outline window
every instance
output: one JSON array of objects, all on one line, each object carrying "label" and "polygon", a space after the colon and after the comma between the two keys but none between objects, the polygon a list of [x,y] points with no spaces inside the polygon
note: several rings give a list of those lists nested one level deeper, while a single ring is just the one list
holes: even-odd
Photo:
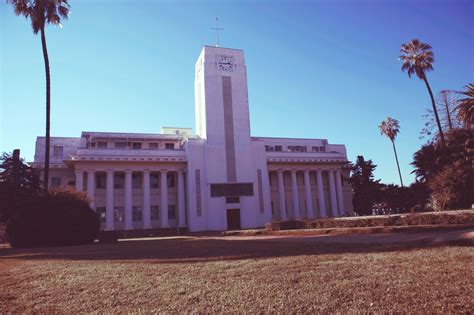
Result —
[{"label": "window", "polygon": [[120,149],[125,149],[127,147],[127,143],[125,142],[115,142],[115,148]]},{"label": "window", "polygon": [[142,220],[142,207],[140,206],[132,206],[132,221],[137,222]]},{"label": "window", "polygon": [[152,205],[150,209],[151,211],[151,220],[157,221],[158,219],[159,221],[159,206],[157,205]]},{"label": "window", "polygon": [[57,188],[61,186],[61,177],[51,177],[51,187],[56,188]]},{"label": "window", "polygon": [[99,189],[105,189],[106,187],[106,175],[104,174],[96,174],[96,188]]},{"label": "window", "polygon": [[155,174],[157,173],[153,174],[150,174],[150,188],[159,188],[159,183],[160,177],[159,179],[159,174]]},{"label": "window", "polygon": [[165,143],[165,149],[168,150],[174,150],[175,146],[174,147],[174,143]]},{"label": "window", "polygon": [[176,209],[175,205],[168,205],[168,219],[171,220],[176,220]]},{"label": "window", "polygon": [[312,152],[319,152],[319,146],[312,146]]},{"label": "window", "polygon": [[307,147],[305,146],[288,146],[288,151],[295,152],[307,152]]},{"label": "window", "polygon": [[141,188],[142,184],[142,178],[141,174],[132,174],[132,188],[137,189]]},{"label": "window", "polygon": [[95,212],[96,210],[96,212],[99,216],[100,217],[100,221],[101,223],[105,223],[106,221],[106,207],[96,207]]},{"label": "window", "polygon": [[115,207],[114,212],[114,218],[115,222],[123,222],[124,220],[124,207]]},{"label": "window", "polygon": [[107,142],[103,141],[99,141],[98,143],[97,141],[97,147],[103,149],[103,148],[107,148]]},{"label": "window", "polygon": [[56,157],[63,157],[63,146],[59,146],[55,145],[53,148],[53,156]]},{"label": "window", "polygon": [[240,202],[239,197],[226,197],[226,203],[229,204],[238,203]]},{"label": "window", "polygon": [[158,149],[158,143],[149,143],[148,145],[149,149]]},{"label": "window", "polygon": [[236,196],[253,196],[253,183],[233,183],[231,184],[211,184],[211,197],[215,197]]},{"label": "window", "polygon": [[132,145],[132,149],[141,149],[142,147],[142,143],[140,142],[133,142]]},{"label": "window", "polygon": [[282,149],[282,146],[280,145],[276,145],[275,147],[275,151],[280,151],[281,153]]},{"label": "window", "polygon": [[320,146],[320,151],[322,152],[326,152],[326,150],[325,146]]},{"label": "window", "polygon": [[168,188],[174,188],[175,186],[175,174],[173,173],[168,173],[167,176],[167,180]]},{"label": "window", "polygon": [[275,151],[275,148],[274,147],[269,145],[265,145],[266,152],[267,151],[271,151],[269,152],[274,151]]},{"label": "window", "polygon": [[124,174],[114,174],[114,189],[123,189],[124,187]]}]

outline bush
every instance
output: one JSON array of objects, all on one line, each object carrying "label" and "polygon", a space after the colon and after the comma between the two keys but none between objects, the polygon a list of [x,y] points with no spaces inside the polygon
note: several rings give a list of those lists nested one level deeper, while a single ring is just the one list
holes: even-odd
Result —
[{"label": "bush", "polygon": [[45,195],[28,197],[19,205],[15,215],[11,218],[7,224],[6,233],[6,238],[12,247],[26,247],[49,246],[72,245],[89,243],[94,241],[100,228],[100,221],[98,216],[95,211],[90,208],[87,201],[82,194],[66,191],[58,191]]}]

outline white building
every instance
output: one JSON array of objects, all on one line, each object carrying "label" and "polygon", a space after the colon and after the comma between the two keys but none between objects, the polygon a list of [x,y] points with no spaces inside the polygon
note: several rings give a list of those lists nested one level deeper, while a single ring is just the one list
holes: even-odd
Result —
[{"label": "white building", "polygon": [[[330,144],[324,139],[303,139],[252,137],[250,130],[246,67],[242,50],[205,46],[196,62],[195,73],[195,99],[196,135],[188,128],[163,128],[159,134],[83,132],[79,138],[51,137],[50,187],[69,186],[87,193],[92,208],[101,213],[104,230],[167,228],[179,226],[186,227],[191,231],[218,230],[261,227],[273,220],[283,220],[332,217],[352,214],[351,189],[345,180],[349,175],[345,146]],[[44,137],[37,137],[34,167],[41,169],[44,163]]]}]

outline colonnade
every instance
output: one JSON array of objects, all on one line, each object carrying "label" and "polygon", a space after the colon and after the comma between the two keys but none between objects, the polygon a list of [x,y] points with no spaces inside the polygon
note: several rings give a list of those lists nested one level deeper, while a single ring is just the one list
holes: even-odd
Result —
[{"label": "colonnade", "polygon": [[[346,214],[346,209],[344,205],[344,201],[341,174],[341,170],[328,170],[329,187],[330,199],[329,197],[331,212],[333,217],[341,216]],[[308,219],[315,218],[316,214],[315,208],[313,204],[310,176],[313,171],[307,170],[303,170],[304,186],[304,191],[306,203],[306,215]],[[300,204],[297,180],[297,170],[290,170],[291,186],[291,196],[294,215],[293,219],[297,220],[302,219],[302,212],[300,208]],[[278,197],[280,208],[280,219],[285,220],[289,219],[287,214],[284,175],[285,170],[281,169],[277,170],[278,186]],[[319,212],[319,217],[324,218],[327,216],[326,211],[326,201],[324,196],[323,179],[323,170],[315,170]]]},{"label": "colonnade", "polygon": [[[143,193],[142,208],[142,215],[143,229],[148,229],[152,228],[151,219],[150,184],[150,170],[146,170],[137,171],[128,169],[121,171],[106,169],[106,215],[105,230],[114,230],[114,173],[119,172],[125,174],[124,189],[124,229],[128,230],[133,229],[132,210],[132,173],[142,173],[142,189]],[[160,192],[160,209],[159,219],[161,228],[169,228],[168,207],[168,187],[167,178],[168,170],[159,170]],[[86,190],[87,196],[90,201],[90,206],[95,209],[94,201],[95,195],[95,191],[94,180],[97,170],[88,169],[90,170],[76,170],[76,191],[83,191],[83,185],[84,173],[87,173],[87,181]],[[186,226],[185,201],[184,170],[180,169],[177,172],[177,220],[180,227]]]}]

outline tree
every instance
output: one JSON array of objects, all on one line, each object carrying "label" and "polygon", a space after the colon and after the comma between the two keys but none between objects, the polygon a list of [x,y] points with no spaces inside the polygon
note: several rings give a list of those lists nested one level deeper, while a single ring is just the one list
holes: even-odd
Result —
[{"label": "tree", "polygon": [[[458,99],[459,93],[455,91],[449,90],[443,90],[438,93],[436,100],[436,106],[438,110],[438,113],[443,130],[445,132],[449,130],[462,127],[463,121],[459,119],[457,114],[458,112]],[[425,125],[421,132],[421,138],[426,136],[430,138],[433,136],[435,140],[439,136],[439,132],[437,130],[436,120],[432,109],[427,109],[427,113],[422,117],[426,120]]]},{"label": "tree", "polygon": [[0,158],[0,185],[6,186],[6,185],[14,187],[17,190],[21,190],[30,192],[31,194],[35,194],[39,192],[40,186],[40,180],[37,171],[31,167],[26,164],[23,159],[16,160],[13,155],[8,153],[4,152]]},{"label": "tree", "polygon": [[18,154],[13,154],[3,153],[0,159],[0,222],[6,222],[12,215],[17,207],[18,203],[25,199],[25,196],[30,196],[37,195],[40,189],[40,180],[37,171],[26,164],[23,159],[19,159],[19,151]]},{"label": "tree", "polygon": [[412,164],[415,168],[414,173],[430,190],[433,209],[456,208],[461,208],[470,207],[473,201],[474,181],[473,161],[474,151],[474,130],[462,129],[461,128],[449,130],[446,134],[446,141],[447,147],[444,147],[439,140],[424,146],[414,154],[414,160]]},{"label": "tree", "polygon": [[457,107],[458,113],[458,119],[464,122],[467,129],[471,129],[472,125],[474,122],[474,84],[471,83],[465,86],[466,91],[461,91],[460,94],[467,97],[460,99]]},{"label": "tree", "polygon": [[383,120],[379,126],[380,132],[380,133],[388,137],[392,143],[392,145],[394,152],[399,175],[400,179],[401,186],[403,187],[403,182],[398,159],[395,143],[396,136],[398,135],[400,129],[398,120],[389,117],[384,121]]},{"label": "tree", "polygon": [[442,144],[444,146],[446,146],[443,132],[435,103],[434,97],[426,76],[426,72],[434,69],[433,68],[434,56],[430,45],[422,42],[417,39],[412,39],[409,43],[401,45],[401,50],[399,51],[403,54],[398,58],[403,62],[401,70],[406,71],[410,79],[413,74],[416,74],[419,79],[423,80],[429,93],[431,99],[433,111],[435,115],[437,125]]},{"label": "tree", "polygon": [[351,176],[348,181],[352,184],[353,192],[353,201],[354,211],[360,215],[367,215],[372,213],[372,206],[376,199],[378,191],[379,180],[374,180],[373,172],[376,167],[371,160],[365,161],[363,156],[358,156],[355,164],[351,165]]},{"label": "tree", "polygon": [[413,162],[410,164],[415,168],[411,173],[415,174],[417,180],[423,182],[427,181],[432,174],[436,174],[437,170],[437,153],[435,149],[434,144],[430,143],[422,146],[421,149],[416,152],[413,156]]},{"label": "tree", "polygon": [[31,20],[33,31],[35,35],[40,31],[41,37],[42,48],[45,66],[46,80],[46,124],[45,147],[45,154],[44,175],[43,186],[45,191],[48,191],[49,175],[50,132],[50,91],[51,87],[50,78],[50,66],[46,43],[45,30],[46,24],[60,25],[61,19],[67,19],[69,12],[69,7],[68,0],[7,0],[7,3],[11,3],[13,5],[16,15],[22,15],[26,18]]}]

